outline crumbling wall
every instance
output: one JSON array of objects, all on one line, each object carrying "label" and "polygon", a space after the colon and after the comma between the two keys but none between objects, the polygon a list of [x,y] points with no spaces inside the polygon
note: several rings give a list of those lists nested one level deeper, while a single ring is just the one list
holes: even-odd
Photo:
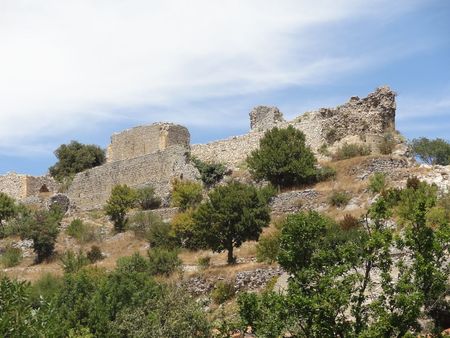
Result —
[{"label": "crumbling wall", "polygon": [[257,107],[250,112],[252,130],[248,134],[214,142],[208,144],[191,146],[193,155],[204,161],[224,163],[233,168],[242,163],[253,150],[258,148],[260,138],[264,135],[264,131],[276,126],[283,127],[291,125],[300,130],[305,134],[307,144],[316,152],[323,144],[330,146],[342,140],[354,137],[376,150],[381,141],[381,137],[386,133],[395,131],[395,113],[396,109],[395,94],[389,87],[379,87],[365,98],[352,97],[347,103],[334,108],[323,108],[316,111],[306,113],[289,122],[284,121],[282,113],[278,109],[271,107]]},{"label": "crumbling wall", "polygon": [[155,188],[155,193],[163,199],[163,201],[167,201],[170,194],[171,182],[174,178],[193,180],[200,176],[196,168],[188,162],[186,148],[181,146],[173,146],[165,150],[156,152],[131,159],[111,162],[85,171],[76,175],[69,189],[68,194],[72,204],[79,208],[84,210],[102,208],[105,204],[113,187],[118,184],[125,184],[134,188],[146,186],[151,186]]},{"label": "crumbling wall", "polygon": [[283,115],[277,107],[261,106],[256,106],[250,113],[250,127],[252,131],[264,131],[273,128],[281,123],[285,122]]},{"label": "crumbling wall", "polygon": [[130,159],[149,154],[165,149],[172,146],[180,146],[189,147],[190,141],[190,135],[188,129],[182,126],[169,123],[157,123],[150,125],[140,126],[126,130],[122,132],[111,135],[111,143],[108,148],[107,153],[107,162],[110,162]]},{"label": "crumbling wall", "polygon": [[48,176],[34,176],[12,173],[8,173],[5,175],[0,176],[0,192],[3,192],[16,199],[21,200],[33,196],[38,196],[44,194],[50,195],[58,191],[59,185],[54,179]]}]

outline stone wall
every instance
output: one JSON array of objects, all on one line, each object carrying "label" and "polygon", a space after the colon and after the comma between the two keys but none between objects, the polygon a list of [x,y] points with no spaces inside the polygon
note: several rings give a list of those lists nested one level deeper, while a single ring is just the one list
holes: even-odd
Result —
[{"label": "stone wall", "polygon": [[126,130],[122,132],[111,135],[111,143],[108,148],[107,153],[107,162],[110,162],[130,159],[149,154],[165,149],[172,146],[176,146],[180,145],[185,147],[189,147],[190,141],[190,135],[188,129],[182,126],[169,123],[157,123],[150,125],[140,126]]},{"label": "stone wall", "polygon": [[341,140],[355,138],[376,150],[382,136],[386,133],[395,131],[395,113],[396,109],[395,94],[389,87],[379,87],[365,98],[352,97],[347,103],[334,108],[323,108],[316,111],[306,113],[289,122],[283,121],[282,114],[274,107],[256,107],[250,114],[252,131],[247,134],[205,144],[192,146],[192,154],[204,161],[224,163],[233,169],[244,161],[251,152],[259,146],[259,139],[264,135],[264,131],[275,126],[284,127],[291,125],[305,133],[307,143],[315,152],[324,144],[331,146]]},{"label": "stone wall", "polygon": [[187,161],[187,151],[185,147],[179,146],[172,146],[172,147],[146,155],[127,160],[110,162],[98,167],[90,169],[76,175],[69,189],[68,194],[72,204],[76,207],[84,210],[102,208],[107,200],[113,187],[118,184],[125,184],[134,188],[146,186],[151,186],[155,188],[155,193],[162,198],[166,205],[170,194],[171,185],[171,181],[176,178],[192,180],[196,179],[199,175],[198,171]]},{"label": "stone wall", "polygon": [[48,196],[57,192],[59,188],[59,184],[55,180],[48,176],[34,176],[12,173],[8,173],[5,175],[0,176],[0,192],[3,192],[16,199],[22,200],[32,196]]}]

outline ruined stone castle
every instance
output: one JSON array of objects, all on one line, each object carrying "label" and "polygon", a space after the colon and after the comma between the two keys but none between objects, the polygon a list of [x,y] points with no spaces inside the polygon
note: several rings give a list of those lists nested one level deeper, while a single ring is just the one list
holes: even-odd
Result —
[{"label": "ruined stone castle", "polygon": [[[76,175],[67,193],[73,206],[82,209],[90,209],[101,208],[105,203],[113,186],[119,184],[126,184],[132,187],[152,186],[167,205],[169,199],[172,179],[196,180],[200,175],[189,159],[191,154],[205,162],[220,162],[233,169],[243,163],[248,155],[259,146],[259,141],[266,131],[274,127],[285,127],[290,125],[304,132],[307,142],[315,152],[322,146],[336,147],[344,142],[355,143],[365,143],[376,153],[379,145],[385,134],[395,131],[395,114],[396,110],[395,93],[387,87],[380,87],[364,98],[353,97],[345,104],[332,108],[324,108],[303,114],[291,121],[286,121],[277,107],[256,106],[250,113],[250,130],[247,134],[205,144],[190,145],[190,134],[186,127],[169,123],[158,123],[132,128],[112,135],[110,144],[107,150],[107,162],[100,166],[87,170]],[[0,177],[0,190],[20,200],[46,193],[55,193],[58,189],[58,184],[48,177],[35,177],[24,175],[8,174]]]}]

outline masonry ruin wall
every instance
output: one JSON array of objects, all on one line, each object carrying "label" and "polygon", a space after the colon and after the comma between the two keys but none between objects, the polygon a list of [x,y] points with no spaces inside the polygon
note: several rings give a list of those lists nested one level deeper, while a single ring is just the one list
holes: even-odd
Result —
[{"label": "masonry ruin wall", "polygon": [[0,175],[0,191],[18,200],[23,200],[29,197],[50,195],[56,193],[59,188],[59,184],[52,178],[48,176],[33,176],[14,173],[8,173],[5,175]]},{"label": "masonry ruin wall", "polygon": [[135,158],[166,149],[172,146],[180,145],[185,147],[189,147],[190,141],[190,135],[188,129],[179,125],[168,123],[154,123],[156,124],[135,127],[122,132],[111,135],[111,143],[108,148],[107,153],[107,162],[111,162]]}]

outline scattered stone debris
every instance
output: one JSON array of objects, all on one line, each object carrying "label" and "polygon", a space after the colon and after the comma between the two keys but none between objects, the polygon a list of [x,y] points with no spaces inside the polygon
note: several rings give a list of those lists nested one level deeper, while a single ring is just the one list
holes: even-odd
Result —
[{"label": "scattered stone debris", "polygon": [[270,204],[273,213],[277,214],[286,213],[294,213],[299,211],[302,209],[312,209],[316,208],[318,204],[317,201],[321,195],[316,190],[312,189],[305,189],[307,190],[293,191],[285,192],[280,194],[273,198]]},{"label": "scattered stone debris", "polygon": [[376,158],[369,158],[359,165],[355,167],[350,170],[349,174],[357,177],[358,179],[363,180],[367,179],[369,176],[377,172],[381,172],[386,174],[391,175],[393,171],[404,168],[407,168],[409,165],[408,160],[404,158],[386,157],[380,157]]},{"label": "scattered stone debris", "polygon": [[259,290],[265,287],[272,278],[280,276],[284,271],[278,267],[276,268],[260,269],[238,272],[235,279],[235,289],[240,291],[241,290]]}]

